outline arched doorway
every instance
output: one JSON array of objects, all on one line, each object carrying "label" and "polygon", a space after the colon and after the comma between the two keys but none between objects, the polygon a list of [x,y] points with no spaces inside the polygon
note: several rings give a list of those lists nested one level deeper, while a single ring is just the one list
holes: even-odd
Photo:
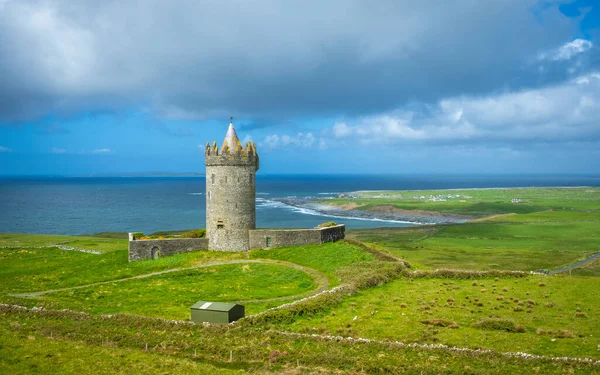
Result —
[{"label": "arched doorway", "polygon": [[160,249],[156,246],[154,247],[153,247],[151,251],[151,255],[152,259],[158,259],[160,256]]}]

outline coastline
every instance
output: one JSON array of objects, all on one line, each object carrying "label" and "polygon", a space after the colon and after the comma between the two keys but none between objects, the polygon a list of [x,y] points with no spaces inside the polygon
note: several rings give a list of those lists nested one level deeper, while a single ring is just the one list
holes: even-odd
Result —
[{"label": "coastline", "polygon": [[446,214],[430,211],[414,211],[397,209],[391,206],[391,209],[371,210],[358,210],[351,207],[348,208],[322,203],[318,197],[288,197],[284,198],[271,198],[271,200],[296,208],[309,210],[324,215],[341,218],[346,218],[370,220],[375,220],[416,224],[434,224],[457,223],[464,223],[475,218],[460,215]]}]

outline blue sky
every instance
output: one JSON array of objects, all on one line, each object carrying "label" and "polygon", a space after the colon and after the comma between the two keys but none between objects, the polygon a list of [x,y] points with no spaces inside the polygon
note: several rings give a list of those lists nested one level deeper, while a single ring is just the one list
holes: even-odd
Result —
[{"label": "blue sky", "polygon": [[85,175],[204,171],[203,144],[222,140],[232,115],[240,138],[257,142],[263,173],[598,173],[600,157],[600,6],[596,0],[558,1],[501,0],[497,1],[296,1],[131,1],[0,0],[0,175]]}]

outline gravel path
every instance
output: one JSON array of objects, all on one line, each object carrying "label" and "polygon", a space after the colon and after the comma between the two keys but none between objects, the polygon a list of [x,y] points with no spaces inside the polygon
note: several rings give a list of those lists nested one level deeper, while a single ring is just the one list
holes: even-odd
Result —
[{"label": "gravel path", "polygon": [[271,298],[258,300],[258,299],[253,300],[235,301],[239,303],[264,302],[280,301],[290,299],[302,298],[325,291],[329,286],[329,281],[324,274],[316,270],[289,262],[263,259],[264,260],[234,260],[219,262],[211,262],[191,267],[178,268],[161,271],[115,280],[98,282],[89,284],[66,288],[54,289],[43,291],[26,293],[8,294],[9,296],[21,298],[35,298],[42,295],[56,292],[80,289],[94,286],[121,282],[130,280],[146,278],[169,273],[182,271],[223,265],[234,264],[260,263],[273,264],[289,267],[302,271],[310,275],[317,284],[317,288],[309,292],[296,295]]},{"label": "gravel path", "polygon": [[556,274],[572,270],[573,269],[577,268],[594,260],[600,258],[600,253],[596,253],[590,257],[583,260],[572,265],[558,269],[549,271],[548,273],[549,275]]}]

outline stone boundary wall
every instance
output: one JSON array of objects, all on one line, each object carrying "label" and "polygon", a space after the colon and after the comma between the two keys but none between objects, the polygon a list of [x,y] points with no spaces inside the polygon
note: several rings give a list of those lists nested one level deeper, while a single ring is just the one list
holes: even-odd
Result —
[{"label": "stone boundary wall", "polygon": [[[345,238],[345,225],[342,224],[331,227],[310,229],[270,229],[250,230],[249,234],[250,242],[250,249],[257,249],[259,248],[266,249],[291,246],[315,244],[320,244],[328,242],[333,242]],[[269,246],[267,246],[267,237],[269,237]]]},{"label": "stone boundary wall", "polygon": [[323,228],[315,229],[320,231],[321,235],[321,243],[334,242],[345,238],[345,224],[341,224],[335,226]]},{"label": "stone boundary wall", "polygon": [[129,261],[137,261],[147,259],[155,259],[162,256],[167,256],[176,254],[208,249],[208,238],[179,238],[155,240],[132,240],[130,234],[129,247]]}]

